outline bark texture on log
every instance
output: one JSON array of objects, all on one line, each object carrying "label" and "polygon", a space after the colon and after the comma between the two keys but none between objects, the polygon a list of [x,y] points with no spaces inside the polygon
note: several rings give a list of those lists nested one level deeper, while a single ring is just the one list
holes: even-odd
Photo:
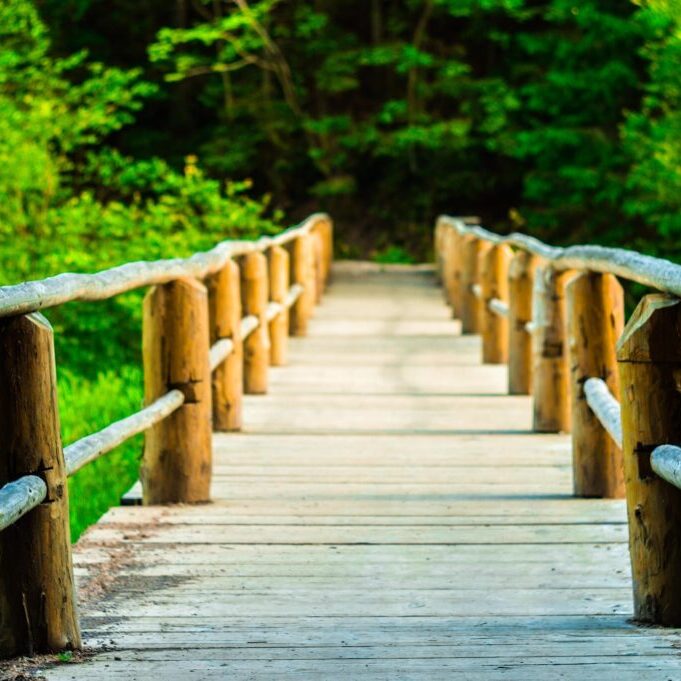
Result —
[{"label": "bark texture on log", "polygon": [[553,433],[570,431],[571,420],[570,387],[570,374],[567,343],[567,316],[565,287],[573,273],[567,272],[558,272],[551,267],[544,267],[536,271],[533,304],[533,322],[534,326],[533,343],[533,429],[537,432]]},{"label": "bark texture on log", "polygon": [[537,257],[524,251],[519,251],[513,257],[509,266],[509,394],[514,395],[531,395],[532,387],[533,341],[532,334],[528,332],[527,325],[532,319],[532,304],[535,272],[539,262]]},{"label": "bark texture on log", "polygon": [[660,478],[652,470],[650,455],[659,445],[681,442],[681,394],[678,389],[681,378],[681,300],[662,294],[653,294],[642,299],[627,325],[616,350],[620,374],[624,464],[633,583],[635,617],[637,621],[674,626],[681,624],[681,491]]},{"label": "bark texture on log", "polygon": [[206,288],[194,279],[182,279],[150,290],[144,300],[143,352],[145,383],[145,404],[149,405],[172,390],[180,390],[184,395],[184,405],[147,431],[141,475],[145,504],[188,503],[209,501],[212,466],[212,415],[208,298]]},{"label": "bark texture on log", "polygon": [[42,314],[0,319],[0,476],[0,486],[26,476],[40,477],[46,485],[46,500],[0,534],[0,656],[30,655],[79,648],[81,644],[75,599],[69,524],[68,491],[60,431],[52,328]]},{"label": "bark texture on log", "polygon": [[241,322],[242,314],[240,272],[237,263],[230,260],[221,271],[206,281],[209,298],[210,336],[211,346],[226,338],[232,342],[232,349],[225,359],[212,373],[212,396],[213,426],[216,431],[239,431],[242,426],[243,364],[243,346],[241,332]]},{"label": "bark texture on log", "polygon": [[258,318],[258,326],[253,332],[244,337],[244,365],[243,376],[245,394],[266,394],[268,389],[268,370],[270,358],[270,346],[268,326],[266,317],[269,293],[267,257],[260,253],[253,253],[243,257],[241,265],[242,287],[242,306],[244,315]]},{"label": "bark texture on log", "polygon": [[595,273],[582,273],[572,279],[567,288],[568,310],[568,341],[571,375],[572,436],[574,492],[576,496],[616,498],[624,497],[624,476],[621,450],[601,424],[587,402],[584,387],[585,382],[591,378],[602,378],[615,399],[619,399],[619,380],[616,355],[616,345],[624,327],[624,294],[621,286],[614,276]]}]

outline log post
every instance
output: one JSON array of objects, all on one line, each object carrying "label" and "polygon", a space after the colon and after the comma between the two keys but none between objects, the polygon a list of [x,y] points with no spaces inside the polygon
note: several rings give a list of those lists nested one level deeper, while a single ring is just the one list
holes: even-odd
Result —
[{"label": "log post", "polygon": [[232,352],[212,374],[212,392],[213,426],[216,431],[239,431],[242,426],[243,362],[243,344],[241,338],[241,308],[240,273],[238,265],[233,261],[229,261],[218,273],[208,278],[206,282],[209,300],[210,336],[211,345],[222,339],[231,339],[233,346]]},{"label": "log post", "polygon": [[464,254],[462,249],[464,237],[458,231],[452,228],[448,228],[450,242],[449,247],[451,262],[451,296],[452,316],[455,319],[461,319],[462,315],[463,297],[462,271]]},{"label": "log post", "polygon": [[268,389],[268,370],[270,355],[270,345],[268,327],[266,316],[269,292],[267,259],[264,254],[257,252],[247,254],[243,257],[241,270],[242,282],[242,300],[243,312],[245,316],[253,315],[259,318],[259,326],[244,341],[244,391],[248,394],[266,394]]},{"label": "log post", "polygon": [[614,275],[585,272],[575,277],[567,286],[568,324],[568,343],[571,373],[573,468],[575,496],[617,498],[624,496],[622,452],[602,426],[587,403],[583,384],[590,378],[602,378],[614,396],[619,399],[619,381],[615,348],[624,326],[624,297],[622,287]]},{"label": "log post", "polygon": [[323,231],[319,224],[318,227],[311,232],[313,247],[313,264],[314,276],[315,304],[321,303],[324,286],[324,254]]},{"label": "log post", "polygon": [[483,289],[484,285],[485,267],[487,255],[494,245],[489,242],[481,239],[477,253],[478,260],[477,269],[477,279],[476,283],[479,290],[479,296],[476,296],[478,300],[478,319],[477,328],[482,340],[485,330],[487,312]]},{"label": "log post", "polygon": [[211,374],[209,362],[209,322],[207,289],[195,279],[184,278],[150,289],[144,300],[143,349],[145,388],[145,404],[150,404],[172,389],[179,389],[186,395],[184,404],[168,417],[147,431],[141,472],[144,504],[193,503],[209,501],[212,465],[211,386]]},{"label": "log post", "polygon": [[438,221],[435,226],[433,233],[433,257],[435,268],[436,282],[443,285],[443,241],[445,225]]},{"label": "log post", "polygon": [[555,271],[551,266],[538,268],[534,281],[533,308],[534,336],[533,341],[533,428],[535,432],[570,432],[570,377],[567,346],[567,318],[565,286],[572,273]]},{"label": "log post", "polygon": [[289,317],[288,309],[284,305],[289,289],[289,254],[283,247],[275,246],[268,250],[270,301],[282,304],[282,308],[278,315],[269,322],[270,352],[270,363],[274,366],[282,366],[286,364],[288,341]]},{"label": "log post", "polygon": [[45,481],[47,488],[46,500],[0,534],[0,657],[45,653],[80,648],[81,644],[75,600],[69,524],[68,491],[60,432],[52,327],[42,315],[36,313],[23,316],[0,319],[0,475],[0,486],[28,474],[36,475]]},{"label": "log post", "polygon": [[528,331],[527,324],[532,321],[532,303],[535,272],[539,262],[537,257],[525,251],[518,251],[513,257],[509,266],[509,345],[508,368],[509,395],[530,395],[532,388],[532,347],[533,343],[532,334]]},{"label": "log post", "polygon": [[328,285],[331,278],[331,273],[333,261],[334,247],[333,237],[334,229],[332,218],[327,218],[325,222],[325,227],[323,232],[325,245],[324,252],[325,257],[324,276],[324,290]]},{"label": "log post", "polygon": [[456,287],[457,283],[456,276],[456,259],[455,236],[454,230],[450,228],[446,228],[443,234],[442,239],[443,250],[442,255],[443,269],[442,276],[445,301],[452,311],[452,316],[455,317],[458,313],[456,306]]},{"label": "log post", "polygon": [[481,307],[482,301],[478,299],[473,291],[473,286],[478,283],[479,275],[479,252],[482,247],[482,241],[473,235],[466,235],[459,242],[461,249],[461,318],[463,334],[474,334],[480,332]]},{"label": "log post", "polygon": [[629,542],[632,567],[635,619],[641,622],[675,626],[681,626],[681,495],[681,491],[655,475],[650,466],[650,454],[658,444],[681,443],[681,394],[679,390],[681,379],[681,300],[661,294],[653,294],[643,298],[626,326],[617,348],[617,353],[622,399],[621,405],[624,467],[629,526]]},{"label": "log post", "polygon": [[508,270],[512,254],[510,247],[504,244],[493,245],[483,252],[482,288],[483,294],[483,325],[482,329],[483,351],[483,362],[491,364],[502,364],[508,361],[509,324],[507,317],[501,316],[489,308],[489,303],[493,298],[505,302],[509,301]]},{"label": "log post", "polygon": [[303,291],[290,310],[290,335],[295,336],[305,336],[307,331],[315,300],[314,283],[314,271],[312,267],[312,246],[310,234],[303,234],[292,241],[289,247],[290,253],[291,283],[303,286]]}]

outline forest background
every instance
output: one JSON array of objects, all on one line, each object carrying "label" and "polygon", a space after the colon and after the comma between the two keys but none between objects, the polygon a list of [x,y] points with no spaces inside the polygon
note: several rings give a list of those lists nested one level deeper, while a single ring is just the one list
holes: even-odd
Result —
[{"label": "forest background", "polygon": [[[434,217],[441,212],[480,215],[486,226],[501,231],[520,229],[556,244],[587,242],[621,245],[678,260],[681,253],[681,0],[173,0],[0,0],[0,285],[68,271],[92,271],[131,260],[187,255],[225,238],[246,238],[275,231],[319,209],[333,213],[337,227],[337,250],[341,256],[405,262],[428,259]],[[48,314],[56,333],[63,438],[67,443],[136,410],[141,404],[140,337],[140,294],[130,294],[102,304],[69,304]],[[70,483],[73,538],[121,495],[137,476],[141,445],[137,439],[79,473]]]}]

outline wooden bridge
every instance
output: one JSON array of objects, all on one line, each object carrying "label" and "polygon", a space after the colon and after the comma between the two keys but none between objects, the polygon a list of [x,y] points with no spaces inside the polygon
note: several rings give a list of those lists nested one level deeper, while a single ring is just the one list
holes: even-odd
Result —
[{"label": "wooden bridge", "polygon": [[[192,262],[210,292],[201,315],[201,288],[190,280],[137,270],[103,277],[118,288],[156,283],[146,301],[145,328],[146,409],[96,435],[53,452],[57,473],[15,464],[0,492],[2,645],[11,654],[80,647],[87,651],[78,663],[37,662],[32,670],[48,679],[452,679],[681,679],[680,636],[675,628],[642,627],[639,622],[678,625],[680,536],[675,443],[681,443],[675,357],[681,347],[681,317],[675,297],[647,297],[626,329],[618,350],[625,399],[618,405],[613,336],[620,335],[622,298],[602,263],[635,268],[638,278],[669,291],[673,265],[663,263],[666,282],[656,281],[660,260],[622,261],[624,251],[551,249],[521,237],[500,238],[461,220],[442,220],[436,229],[438,268],[338,263],[331,287],[311,318],[330,269],[330,222],[321,215],[279,239],[232,246]],[[63,538],[64,517],[50,485],[130,435],[148,429],[143,471],[145,505],[114,508],[84,536],[72,551],[80,614],[69,596],[71,554]],[[24,307],[3,322],[1,348],[11,356],[13,398],[23,407],[47,398],[35,376],[11,336],[49,338],[34,315],[20,316],[37,306],[34,291],[0,289],[0,308],[22,295]],[[15,411],[0,424],[13,462],[51,436],[48,428],[28,427]],[[61,294],[59,282],[44,284],[44,307]],[[573,269],[587,270],[586,281],[571,274],[567,300],[563,287]],[[652,325],[652,342],[629,346]],[[205,440],[212,402],[212,422],[221,432]],[[622,484],[626,483],[633,526],[629,528]],[[195,378],[213,374],[211,392]],[[438,277],[458,318],[443,302]],[[192,380],[172,378],[172,371],[184,371]],[[620,472],[623,441],[626,476]],[[641,467],[632,476],[630,457]],[[196,333],[205,339],[196,353]]]}]

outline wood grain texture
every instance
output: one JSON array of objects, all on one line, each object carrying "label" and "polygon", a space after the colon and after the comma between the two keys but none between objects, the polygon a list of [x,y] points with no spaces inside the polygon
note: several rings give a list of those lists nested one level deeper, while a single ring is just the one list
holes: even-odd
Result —
[{"label": "wood grain texture", "polygon": [[[288,252],[283,247],[273,247],[267,251],[268,260],[269,300],[280,304],[281,308],[277,315],[269,321],[270,353],[270,365],[275,366],[282,366],[286,364],[287,360],[289,325],[289,310],[285,305],[289,289],[289,280],[290,260]],[[325,255],[322,251],[320,262],[321,271],[320,278],[320,292],[324,279],[324,261]]]},{"label": "wood grain texture", "polygon": [[75,600],[69,525],[68,491],[60,431],[52,328],[42,315],[34,314],[0,320],[0,476],[0,486],[28,475],[40,477],[46,485],[46,500],[0,534],[0,657],[58,651],[81,647]]},{"label": "wood grain texture", "polygon": [[505,364],[508,360],[509,326],[508,318],[497,313],[491,306],[493,299],[506,303],[509,299],[508,272],[512,253],[510,247],[503,245],[494,245],[483,255],[481,279],[482,283],[484,305],[483,310],[482,336],[483,362],[491,364]]},{"label": "wood grain texture", "polygon": [[535,272],[539,262],[537,257],[524,251],[518,251],[514,255],[509,265],[509,350],[508,373],[508,390],[510,395],[531,395],[532,386],[533,344],[532,334],[527,332],[527,324],[532,320],[532,303]]},{"label": "wood grain texture", "polygon": [[622,451],[602,425],[587,402],[583,386],[589,378],[601,378],[614,398],[619,400],[619,380],[615,348],[624,327],[624,295],[622,287],[614,276],[595,273],[582,273],[571,280],[567,288],[568,324],[568,346],[570,366],[574,490],[576,496],[625,497]]},{"label": "wood grain texture", "polygon": [[207,506],[114,508],[80,540],[76,552],[77,578],[85,588],[116,557],[123,556],[105,595],[84,604],[87,642],[97,653],[82,665],[63,665],[41,671],[51,681],[115,679],[305,679],[526,681],[603,679],[609,681],[657,681],[678,676],[677,633],[633,626],[625,506],[621,499],[573,499],[569,436],[531,433],[532,404],[527,396],[507,396],[505,367],[480,364],[480,338],[460,335],[428,271],[416,268],[387,269],[345,264],[334,272],[334,283],[304,337],[291,339],[289,367],[271,371],[269,396],[245,396],[245,431],[215,436],[214,502]]},{"label": "wood grain texture", "polygon": [[681,346],[678,341],[681,330],[681,301],[670,296],[657,294],[644,297],[631,317],[618,344],[617,350],[620,378],[625,482],[629,522],[635,616],[639,621],[681,626],[681,583],[678,578],[681,571],[681,491],[655,475],[651,468],[650,455],[657,445],[681,442],[681,395],[678,388],[681,371]]},{"label": "wood grain texture", "polygon": [[568,350],[566,284],[572,276],[572,272],[560,272],[548,266],[539,269],[535,274],[533,297],[533,387],[532,391],[534,408],[533,417],[533,429],[537,432],[569,432],[571,425],[570,371]]},{"label": "wood grain texture", "polygon": [[144,487],[144,504],[205,502],[209,499],[212,460],[211,425],[212,418],[211,375],[209,360],[209,319],[207,290],[200,282],[190,279],[182,279],[150,290],[144,300],[143,349],[145,387],[145,402],[148,406],[170,391],[176,389],[182,391],[185,399],[182,406],[146,432],[141,475]]},{"label": "wood grain texture", "polygon": [[244,354],[243,371],[244,393],[249,394],[266,394],[268,389],[268,369],[270,361],[270,345],[269,330],[266,316],[269,292],[267,257],[260,253],[253,253],[244,256],[241,262],[241,275],[242,307],[244,315],[258,318],[258,326],[249,335],[242,332],[244,339]]},{"label": "wood grain texture", "polygon": [[316,295],[314,289],[315,274],[313,264],[313,244],[309,235],[301,235],[289,244],[291,284],[300,286],[303,290],[290,308],[290,335],[295,336],[305,336],[315,303]]},{"label": "wood grain texture", "polygon": [[232,350],[213,372],[211,382],[212,390],[213,428],[217,431],[235,431],[240,429],[242,425],[243,365],[243,344],[241,332],[242,307],[241,300],[241,277],[238,264],[230,259],[220,271],[206,280],[209,304],[210,334],[211,346],[223,340],[231,340]]},{"label": "wood grain texture", "polygon": [[467,334],[476,334],[480,332],[480,324],[482,316],[482,301],[475,295],[473,288],[479,281],[480,252],[483,247],[483,242],[475,236],[469,235],[460,241],[462,263],[461,268],[461,311],[462,333]]}]

